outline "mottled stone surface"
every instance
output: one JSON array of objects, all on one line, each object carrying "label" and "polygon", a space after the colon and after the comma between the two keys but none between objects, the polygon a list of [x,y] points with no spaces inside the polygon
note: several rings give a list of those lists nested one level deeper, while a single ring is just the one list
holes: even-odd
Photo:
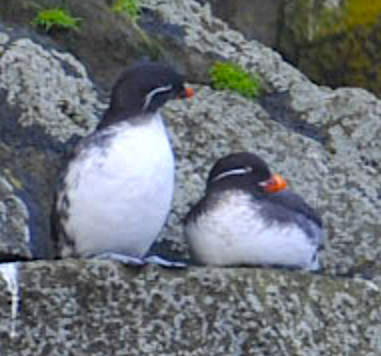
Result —
[{"label": "mottled stone surface", "polygon": [[[284,61],[278,53],[256,41],[247,41],[242,34],[229,28],[228,25],[213,16],[209,4],[202,5],[194,0],[183,2],[178,2],[174,0],[165,1],[155,0],[142,0],[143,9],[148,9],[170,29],[165,33],[169,40],[174,36],[172,32],[175,27],[177,30],[176,34],[181,31],[183,40],[182,44],[183,62],[189,61],[186,55],[194,55],[200,52],[204,60],[198,63],[207,65],[205,58],[224,58],[238,63],[259,74],[265,87],[270,91],[283,91],[299,83],[310,83],[306,77],[298,70]],[[205,68],[200,68],[203,72],[205,72]]]},{"label": "mottled stone surface", "polygon": [[[228,58],[260,74],[266,95],[258,102],[253,102],[225,92],[216,92],[206,87],[196,86],[197,94],[190,102],[173,102],[164,111],[172,138],[177,159],[177,188],[173,213],[161,240],[167,242],[154,248],[162,253],[169,245],[174,258],[186,256],[186,246],[183,240],[181,220],[191,204],[199,199],[203,191],[206,174],[216,159],[232,151],[251,150],[261,154],[275,170],[284,174],[292,187],[322,212],[326,230],[326,250],[323,256],[323,264],[328,272],[343,274],[356,272],[374,275],[380,272],[381,245],[379,241],[380,183],[380,166],[381,104],[375,97],[363,90],[351,89],[333,90],[315,85],[273,51],[254,41],[247,42],[243,36],[212,16],[209,6],[193,1],[152,1],[143,3],[143,13],[160,20],[166,30],[165,36],[182,42],[177,48],[189,74],[199,67],[206,71],[212,58]],[[19,195],[29,211],[31,240],[37,244],[47,239],[52,192],[63,151],[68,150],[67,140],[75,135],[82,135],[92,129],[102,108],[96,92],[83,66],[71,56],[13,31],[4,31],[0,41],[0,82],[3,108],[0,128],[4,144],[1,153],[7,180],[20,182]],[[206,61],[187,60],[187,53],[195,53]],[[19,152],[20,160],[14,161],[14,153]]]},{"label": "mottled stone surface", "polygon": [[0,228],[1,234],[0,255],[2,260],[36,257],[48,257],[51,253],[50,245],[49,218],[54,186],[57,179],[57,172],[62,167],[61,159],[69,149],[68,140],[77,135],[83,135],[95,126],[98,113],[102,107],[93,84],[90,80],[83,65],[70,54],[61,52],[37,38],[32,38],[21,31],[0,27],[0,157],[1,165],[0,172],[1,182],[9,182],[2,185],[0,200],[1,218]]},{"label": "mottled stone surface", "polygon": [[169,110],[165,111],[172,130],[175,149],[178,159],[178,191],[175,200],[175,214],[171,216],[171,229],[163,234],[173,241],[179,251],[186,248],[180,237],[180,219],[189,207],[183,202],[194,202],[201,196],[207,171],[221,155],[238,150],[252,150],[263,155],[274,169],[283,173],[293,187],[322,212],[326,230],[326,249],[323,260],[326,269],[333,273],[361,272],[372,275],[379,273],[381,269],[380,219],[381,153],[380,140],[376,138],[381,136],[381,103],[372,95],[361,89],[331,89],[314,85],[301,73],[282,60],[277,53],[255,41],[247,42],[240,33],[228,29],[220,20],[212,17],[210,8],[193,1],[181,3],[174,1],[152,1],[143,3],[164,20],[184,29],[184,47],[229,58],[260,74],[268,93],[258,104],[228,93],[215,92],[207,88],[200,88],[189,103],[180,102],[171,104]]},{"label": "mottled stone surface", "polygon": [[[169,230],[164,232],[165,239],[171,239],[179,251],[184,250],[186,246],[183,240],[178,238],[182,236],[182,219],[189,209],[190,205],[198,200],[203,193],[208,172],[217,160],[228,153],[245,150],[256,152],[268,161],[275,171],[279,171],[290,181],[290,185],[305,196],[306,200],[319,209],[324,207],[324,193],[321,183],[322,178],[328,176],[328,155],[322,147],[320,143],[296,133],[292,132],[281,124],[269,119],[268,113],[257,103],[245,99],[235,94],[214,91],[207,87],[195,87],[196,95],[188,102],[173,102],[163,111],[171,130],[177,161],[177,188],[174,205],[174,213],[171,217]],[[305,170],[299,169],[301,162]]]},{"label": "mottled stone surface", "polygon": [[270,47],[274,47],[277,43],[277,39],[279,32],[279,25],[281,22],[280,13],[281,15],[281,6],[284,1],[282,0],[268,0],[264,1],[260,0],[197,0],[201,3],[209,3],[211,6],[213,14],[227,23],[233,28],[244,34],[247,39],[254,39]]},{"label": "mottled stone surface", "polygon": [[29,213],[25,203],[16,195],[14,186],[4,177],[0,176],[0,261],[7,260],[29,259],[32,255],[30,247]]},{"label": "mottled stone surface", "polygon": [[95,126],[97,120],[95,112],[99,105],[93,84],[89,79],[83,65],[70,54],[57,51],[51,47],[47,48],[29,38],[20,36],[14,33],[14,38],[7,43],[5,49],[0,58],[0,88],[6,92],[6,100],[8,105],[17,107],[21,115],[16,119],[21,127],[28,127],[35,124],[43,127],[47,134],[57,138],[61,141],[66,141],[74,134],[82,135]]},{"label": "mottled stone surface", "polygon": [[[6,356],[50,356],[89,355],[95,356],[112,355],[200,355],[285,355],[306,356],[319,355],[378,356],[381,351],[381,308],[380,285],[360,280],[335,279],[321,276],[260,269],[229,269],[195,268],[184,270],[169,270],[153,267],[141,269],[128,268],[109,262],[68,260],[54,263],[36,262],[18,265],[19,299],[15,298],[17,313],[12,326],[11,310],[12,304],[7,284],[0,277],[0,354]],[[13,326],[15,330],[14,337],[9,337]]]},{"label": "mottled stone surface", "polygon": [[377,1],[370,1],[348,0],[344,1],[330,0],[285,0],[281,17],[282,24],[278,36],[279,43],[276,48],[292,63],[302,71],[310,78],[318,83],[336,88],[340,86],[352,86],[365,88],[380,96],[381,92],[381,72],[379,68],[381,57],[378,49],[381,41],[381,3]]},{"label": "mottled stone surface", "polygon": [[[88,0],[84,1],[70,0],[1,0],[0,5],[0,21],[18,28],[26,28],[28,33],[32,35],[36,33],[40,36],[51,42],[52,40],[62,48],[73,54],[87,66],[98,84],[105,88],[109,88],[122,70],[128,65],[144,58],[158,59],[162,56],[161,49],[140,31],[139,27],[132,25],[127,15],[113,13],[111,9],[112,0]],[[32,24],[40,9],[63,8],[74,17],[80,19],[78,31],[67,31],[53,28],[48,32]]]},{"label": "mottled stone surface", "polygon": [[[130,268],[111,262],[77,260],[28,262],[15,265],[0,265],[0,356],[155,355],[273,355],[312,356],[316,355],[377,356],[381,354],[381,246],[380,242],[381,152],[381,102],[366,91],[354,89],[333,90],[316,86],[273,51],[254,41],[248,42],[243,36],[212,16],[210,8],[192,0],[144,1],[143,23],[158,34],[167,51],[173,49],[173,59],[196,83],[207,83],[207,68],[215,59],[224,58],[237,62],[261,76],[265,94],[259,101],[250,101],[232,93],[213,91],[208,86],[194,85],[197,94],[190,101],[173,102],[163,110],[177,157],[177,186],[174,208],[157,250],[163,252],[169,245],[173,257],[186,257],[186,245],[183,240],[181,220],[191,204],[200,199],[207,173],[217,158],[232,151],[251,150],[262,155],[275,171],[283,173],[292,187],[322,212],[326,231],[326,249],[322,258],[325,276],[263,269],[231,269],[195,268],[171,270],[152,267]],[[82,64],[41,37],[0,27],[0,234],[0,256],[2,260],[50,257],[49,234],[49,218],[52,195],[58,172],[71,141],[93,128],[103,107],[97,91]],[[28,22],[34,11],[29,2],[6,0],[0,3],[0,17]],[[56,33],[53,37],[75,48],[89,37]],[[333,275],[354,273],[374,277],[372,281],[345,279]],[[122,62],[106,51],[98,65]],[[109,82],[113,68],[97,74]],[[80,2],[81,11],[95,2]],[[102,46],[98,47],[92,59],[96,61]],[[102,10],[108,1],[97,0]],[[89,61],[92,70],[98,71],[96,63]]]}]

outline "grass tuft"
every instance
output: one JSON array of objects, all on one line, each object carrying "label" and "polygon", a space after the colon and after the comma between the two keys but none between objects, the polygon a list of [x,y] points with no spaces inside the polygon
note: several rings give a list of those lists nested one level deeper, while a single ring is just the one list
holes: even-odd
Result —
[{"label": "grass tuft", "polygon": [[57,8],[52,9],[48,9],[39,11],[36,16],[32,23],[37,26],[44,28],[46,32],[50,31],[53,28],[69,30],[73,30],[77,31],[78,29],[79,23],[82,19],[72,17],[69,12],[63,9]]},{"label": "grass tuft", "polygon": [[213,89],[226,89],[237,92],[243,96],[250,98],[255,98],[259,96],[261,92],[261,83],[259,78],[257,75],[250,73],[246,71],[238,65],[231,63],[217,62],[209,69],[209,73]]},{"label": "grass tuft", "polygon": [[120,13],[125,14],[135,23],[138,19],[141,13],[140,7],[141,3],[141,0],[115,0],[111,8],[111,10],[117,13]]}]

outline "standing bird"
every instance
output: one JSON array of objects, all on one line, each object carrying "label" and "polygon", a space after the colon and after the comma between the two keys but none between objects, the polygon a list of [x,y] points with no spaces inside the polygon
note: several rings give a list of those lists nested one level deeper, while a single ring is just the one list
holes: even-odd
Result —
[{"label": "standing bird", "polygon": [[174,157],[163,120],[158,110],[170,99],[192,97],[193,89],[184,87],[184,78],[169,66],[153,63],[135,65],[124,72],[113,88],[109,107],[94,132],[80,141],[63,175],[57,190],[52,216],[53,230],[56,236],[56,244],[59,257],[93,257],[114,258],[127,263],[141,264],[151,246],[157,237],[165,222],[171,206],[174,186]]},{"label": "standing bird", "polygon": [[185,219],[185,235],[189,244],[191,254],[196,261],[202,264],[220,266],[243,265],[256,265],[273,266],[311,270],[319,270],[318,252],[323,243],[322,222],[320,217],[300,196],[286,188],[286,182],[281,176],[276,174],[272,175],[267,165],[260,157],[248,152],[242,152],[229,155],[219,160],[212,169],[209,176],[205,195],[189,213]]}]

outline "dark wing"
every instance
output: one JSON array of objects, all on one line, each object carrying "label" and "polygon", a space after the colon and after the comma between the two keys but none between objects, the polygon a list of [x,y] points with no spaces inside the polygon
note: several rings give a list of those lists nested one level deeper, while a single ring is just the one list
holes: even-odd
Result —
[{"label": "dark wing", "polygon": [[186,225],[191,222],[195,222],[198,218],[201,215],[206,211],[213,208],[217,203],[219,199],[218,197],[221,196],[216,192],[206,192],[204,197],[196,204],[192,207],[188,214],[187,214],[183,220],[183,224]]},{"label": "dark wing", "polygon": [[56,257],[60,257],[63,245],[71,246],[73,243],[68,237],[65,231],[64,226],[65,221],[68,219],[68,215],[69,201],[65,193],[64,174],[59,179],[54,195],[54,199],[52,208],[51,213],[50,221],[51,225],[51,236]]},{"label": "dark wing", "polygon": [[64,227],[67,220],[68,220],[70,208],[70,201],[66,193],[68,187],[66,185],[65,180],[69,167],[71,161],[76,160],[80,160],[86,157],[86,152],[93,147],[95,147],[100,150],[107,150],[114,133],[113,130],[104,129],[100,131],[96,131],[78,141],[77,138],[75,143],[71,144],[71,149],[67,151],[66,157],[63,159],[67,165],[58,178],[58,183],[55,192],[53,205],[51,215],[51,231],[53,244],[58,256],[60,256],[64,245],[75,254],[75,245],[73,240],[67,234]]},{"label": "dark wing", "polygon": [[76,137],[68,143],[68,148],[64,154],[62,160],[63,164],[60,172],[57,178],[57,183],[55,188],[53,201],[50,218],[51,235],[51,239],[53,243],[54,252],[56,257],[60,257],[63,245],[72,245],[73,243],[67,235],[64,228],[64,224],[68,217],[69,200],[65,193],[66,187],[65,182],[65,178],[68,168],[68,162],[76,158],[79,154],[81,147],[86,144],[87,138],[81,139]]},{"label": "dark wing", "polygon": [[319,213],[304,201],[304,199],[299,195],[289,190],[284,190],[284,191],[270,195],[268,198],[271,203],[285,207],[288,210],[300,214],[313,221],[320,227],[323,225],[321,217]]},{"label": "dark wing", "polygon": [[277,221],[283,223],[296,223],[311,239],[317,246],[322,246],[323,242],[323,231],[322,233],[323,223],[321,217],[317,211],[307,204],[301,196],[289,190],[286,190],[281,192],[272,194],[263,199],[261,206],[261,212],[268,221]]},{"label": "dark wing", "polygon": [[185,226],[196,221],[201,214],[207,209],[207,200],[204,198],[197,203],[197,204],[192,207],[188,213],[183,219],[183,226]]}]

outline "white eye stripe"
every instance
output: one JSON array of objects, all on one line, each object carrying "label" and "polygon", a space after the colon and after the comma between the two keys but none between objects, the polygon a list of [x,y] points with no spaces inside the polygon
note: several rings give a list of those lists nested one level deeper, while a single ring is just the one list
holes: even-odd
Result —
[{"label": "white eye stripe", "polygon": [[173,85],[166,85],[168,86],[160,87],[154,89],[146,95],[145,100],[143,107],[143,110],[146,110],[149,106],[153,98],[156,94],[168,91],[171,91],[173,87],[171,86]]},{"label": "white eye stripe", "polygon": [[229,176],[238,175],[243,175],[252,172],[252,168],[250,167],[245,167],[243,168],[239,168],[233,169],[229,171],[224,172],[216,176],[212,181],[213,182],[215,182]]}]

